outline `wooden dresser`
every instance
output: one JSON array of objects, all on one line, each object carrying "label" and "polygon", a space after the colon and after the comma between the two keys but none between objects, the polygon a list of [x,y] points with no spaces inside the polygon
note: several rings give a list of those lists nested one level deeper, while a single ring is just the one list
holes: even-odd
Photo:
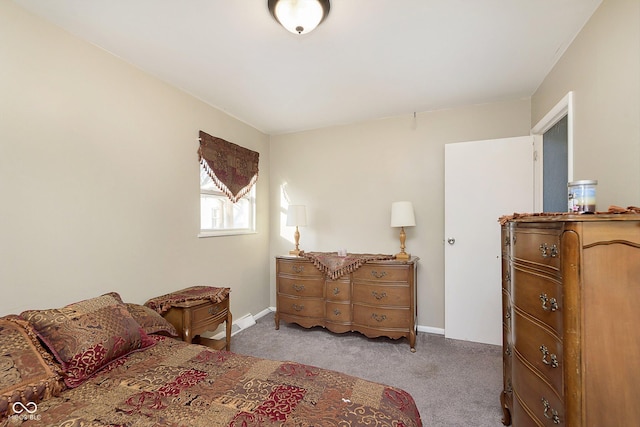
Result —
[{"label": "wooden dresser", "polygon": [[371,338],[384,336],[396,339],[403,337],[408,338],[411,350],[415,352],[417,306],[416,305],[416,279],[418,258],[414,257],[407,261],[369,261],[352,273],[343,276],[336,280],[325,279],[321,271],[317,269],[311,261],[300,257],[282,256],[276,258],[276,266],[277,308],[275,316],[275,325],[278,330],[280,320],[299,324],[304,327],[322,326],[333,332],[339,333],[357,331]]},{"label": "wooden dresser", "polygon": [[508,221],[502,228],[503,362],[504,370],[503,391],[501,395],[505,425],[524,426],[622,426],[635,425],[640,422],[640,215],[632,214],[608,215],[586,215],[531,216]]}]

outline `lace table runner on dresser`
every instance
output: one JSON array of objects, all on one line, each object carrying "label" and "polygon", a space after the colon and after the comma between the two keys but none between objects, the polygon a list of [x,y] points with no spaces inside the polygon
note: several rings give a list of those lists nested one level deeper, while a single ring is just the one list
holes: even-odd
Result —
[{"label": "lace table runner on dresser", "polygon": [[376,254],[348,254],[345,256],[340,256],[335,252],[301,252],[299,256],[310,260],[320,271],[324,273],[326,277],[333,280],[337,279],[358,269],[360,266],[369,261],[380,260],[389,260],[394,259],[394,255]]},{"label": "lace table runner on dresser", "polygon": [[144,305],[152,309],[161,314],[171,308],[173,304],[189,301],[198,300],[211,300],[214,304],[225,300],[228,296],[230,292],[230,288],[226,287],[194,286],[150,299]]}]

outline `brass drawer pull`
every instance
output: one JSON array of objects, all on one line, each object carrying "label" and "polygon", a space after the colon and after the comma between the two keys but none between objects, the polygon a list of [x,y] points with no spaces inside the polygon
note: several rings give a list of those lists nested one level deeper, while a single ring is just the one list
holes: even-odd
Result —
[{"label": "brass drawer pull", "polygon": [[304,310],[304,305],[292,304],[292,308],[296,311],[300,312],[300,311]]},{"label": "brass drawer pull", "polygon": [[217,306],[208,307],[208,312],[210,315],[214,315],[220,312],[221,309],[220,306],[215,305]]},{"label": "brass drawer pull", "polygon": [[[556,298],[548,298],[547,294],[544,293],[539,295],[542,305],[542,309],[545,311],[549,311],[553,312],[557,311],[559,307],[558,306]],[[546,305],[549,303],[551,305]]]},{"label": "brass drawer pull", "polygon": [[560,419],[557,411],[551,408],[551,406],[549,402],[543,397],[541,398],[543,404],[544,410],[543,415],[544,413],[545,418],[552,420],[554,424],[560,424]]},{"label": "brass drawer pull", "polygon": [[378,322],[381,322],[387,319],[386,315],[379,315],[373,312],[371,317]]},{"label": "brass drawer pull", "polygon": [[386,292],[379,293],[375,291],[372,291],[371,293],[373,297],[377,299],[378,300],[380,300],[386,297],[387,296]]},{"label": "brass drawer pull", "polygon": [[341,313],[342,312],[338,309],[334,309],[333,313],[334,313],[335,316],[339,316]]},{"label": "brass drawer pull", "polygon": [[304,265],[294,265],[293,264],[292,269],[295,273],[300,273],[304,271]]},{"label": "brass drawer pull", "polygon": [[[542,345],[539,348],[542,354],[542,362],[546,365],[550,366],[553,368],[557,368],[559,365],[556,354],[550,354],[546,346]],[[547,358],[548,356],[550,359],[549,361]]]},{"label": "brass drawer pull", "polygon": [[556,244],[554,244],[549,248],[546,242],[542,244],[540,244],[539,249],[543,258],[556,258],[558,255],[558,249]]},{"label": "brass drawer pull", "polygon": [[338,295],[340,293],[340,289],[337,287],[336,286],[333,290],[333,295]]},{"label": "brass drawer pull", "polygon": [[380,272],[373,270],[372,269],[371,274],[372,276],[378,279],[382,278],[387,275],[386,271],[382,271]]},{"label": "brass drawer pull", "polygon": [[304,291],[305,287],[304,285],[294,284],[292,286],[295,291],[298,292]]}]

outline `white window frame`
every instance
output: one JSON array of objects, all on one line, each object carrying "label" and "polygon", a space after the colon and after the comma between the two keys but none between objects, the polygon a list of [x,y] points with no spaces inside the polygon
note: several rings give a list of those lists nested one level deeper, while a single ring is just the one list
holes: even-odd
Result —
[{"label": "white window frame", "polygon": [[[245,214],[249,217],[246,220],[250,227],[242,228],[234,228],[232,225],[225,228],[202,228],[202,196],[213,196],[224,203],[224,209],[234,209],[234,203],[221,191],[215,185],[209,185],[209,188],[200,188],[200,231],[197,237],[212,237],[236,235],[255,234],[256,232],[256,184],[251,189],[238,203],[245,200],[248,204],[247,211]],[[200,166],[201,178],[203,173],[203,167]],[[226,214],[232,216],[231,211]]]}]

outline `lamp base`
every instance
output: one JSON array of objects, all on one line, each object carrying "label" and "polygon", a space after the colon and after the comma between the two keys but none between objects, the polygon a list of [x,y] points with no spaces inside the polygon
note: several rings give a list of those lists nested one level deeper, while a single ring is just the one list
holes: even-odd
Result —
[{"label": "lamp base", "polygon": [[409,260],[411,257],[411,255],[405,252],[402,252],[395,255],[395,259],[402,260]]},{"label": "lamp base", "polygon": [[291,255],[299,256],[302,251],[298,249],[293,249],[295,250],[290,250],[289,253]]}]

